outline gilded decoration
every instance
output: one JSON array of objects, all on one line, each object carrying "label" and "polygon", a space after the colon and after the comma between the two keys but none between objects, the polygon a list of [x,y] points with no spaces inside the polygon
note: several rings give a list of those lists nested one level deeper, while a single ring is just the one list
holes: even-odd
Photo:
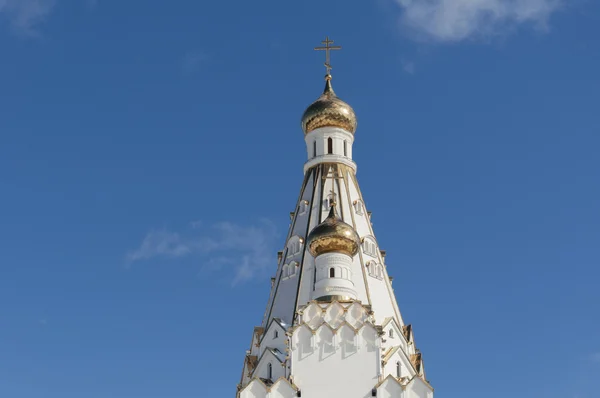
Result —
[{"label": "gilded decoration", "polygon": [[308,237],[308,247],[311,254],[316,257],[322,254],[331,253],[342,253],[352,257],[357,254],[360,246],[360,238],[354,229],[348,224],[344,222],[339,218],[335,209],[335,202],[331,207],[328,217],[320,224],[311,231]]},{"label": "gilded decoration", "polygon": [[322,127],[339,127],[351,133],[356,132],[357,120],[354,111],[351,106],[336,96],[331,85],[331,75],[327,75],[325,88],[323,94],[307,108],[302,117],[302,127],[305,135],[316,129]]},{"label": "gilded decoration", "polygon": [[353,134],[356,130],[357,124],[356,116],[351,106],[337,97],[331,85],[331,73],[330,50],[341,50],[341,46],[332,46],[333,41],[327,37],[322,43],[326,46],[319,47],[315,47],[315,50],[324,50],[326,54],[326,60],[324,64],[326,68],[326,74],[325,78],[326,82],[324,91],[322,95],[306,109],[302,118],[302,127],[305,135],[316,129],[322,127],[339,127]]}]

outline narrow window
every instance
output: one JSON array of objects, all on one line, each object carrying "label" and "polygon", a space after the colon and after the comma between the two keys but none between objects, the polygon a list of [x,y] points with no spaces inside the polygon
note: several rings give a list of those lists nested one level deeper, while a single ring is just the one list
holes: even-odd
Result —
[{"label": "narrow window", "polygon": [[328,138],[328,154],[332,154],[333,152],[333,140],[332,138]]},{"label": "narrow window", "polygon": [[267,378],[270,379],[272,379],[272,365],[270,362],[268,365],[268,370],[267,368],[268,374]]},{"label": "narrow window", "polygon": [[316,141],[317,140],[313,141],[313,157],[316,157],[317,145]]},{"label": "narrow window", "polygon": [[344,144],[344,156],[348,156],[347,153],[347,142],[345,139]]},{"label": "narrow window", "polygon": [[278,332],[276,329],[274,332],[274,338],[278,338]]},{"label": "narrow window", "polygon": [[394,331],[395,330],[391,329],[389,331],[389,337],[392,338],[394,337]]},{"label": "narrow window", "polygon": [[334,268],[330,268],[329,275],[330,278],[334,278],[335,276],[335,272]]},{"label": "narrow window", "polygon": [[401,363],[398,361],[396,364],[396,372],[397,376],[395,377],[400,378],[401,376]]}]

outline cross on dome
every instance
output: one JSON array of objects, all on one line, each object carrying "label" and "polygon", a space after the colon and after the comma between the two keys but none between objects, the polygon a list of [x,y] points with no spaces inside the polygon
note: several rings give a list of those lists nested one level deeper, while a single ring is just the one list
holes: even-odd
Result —
[{"label": "cross on dome", "polygon": [[315,47],[314,50],[324,50],[326,53],[326,63],[325,61],[324,65],[326,68],[327,73],[325,74],[329,75],[332,68],[330,62],[330,51],[333,50],[341,50],[341,46],[331,46],[334,42],[332,39],[331,41],[327,35],[325,41],[321,41],[322,44],[326,45],[322,47]]},{"label": "cross on dome", "polygon": [[339,127],[352,134],[355,132],[357,123],[355,114],[351,106],[336,96],[331,84],[332,77],[330,73],[332,68],[330,62],[330,50],[341,50],[341,46],[331,46],[334,42],[327,37],[322,43],[326,46],[319,47],[315,47],[314,50],[324,50],[326,53],[326,60],[325,65],[327,74],[325,76],[325,88],[321,96],[307,108],[302,117],[301,123],[305,134],[308,134],[315,129],[323,127]]}]

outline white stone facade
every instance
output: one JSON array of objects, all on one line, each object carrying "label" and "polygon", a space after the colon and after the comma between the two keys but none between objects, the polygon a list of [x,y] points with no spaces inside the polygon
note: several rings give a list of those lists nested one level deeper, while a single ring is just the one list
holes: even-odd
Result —
[{"label": "white stone facade", "polygon": [[339,303],[335,301],[330,303],[312,302],[298,310],[294,325],[287,328],[284,339],[286,356],[282,360],[278,354],[281,350],[281,343],[273,340],[279,336],[275,331],[286,329],[276,319],[266,331],[259,328],[255,329],[256,343],[247,358],[261,356],[254,366],[248,367],[248,360],[244,368],[245,383],[240,384],[239,398],[249,398],[294,397],[299,396],[319,398],[346,397],[433,398],[433,389],[426,380],[420,355],[415,349],[410,328],[402,328],[392,319],[388,319],[383,326],[377,325],[371,308],[363,305],[357,301]]}]

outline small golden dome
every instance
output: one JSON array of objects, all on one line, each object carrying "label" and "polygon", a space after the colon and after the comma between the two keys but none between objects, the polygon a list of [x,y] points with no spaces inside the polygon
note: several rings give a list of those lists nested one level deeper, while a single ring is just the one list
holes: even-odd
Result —
[{"label": "small golden dome", "polygon": [[325,88],[322,95],[306,109],[302,117],[302,128],[305,134],[307,134],[316,129],[322,127],[339,127],[351,133],[355,132],[357,125],[357,121],[355,113],[351,106],[337,97],[334,92],[331,85],[331,75],[327,74],[325,78],[326,82]]},{"label": "small golden dome", "polygon": [[325,253],[338,252],[354,257],[358,252],[360,244],[360,239],[356,231],[348,224],[342,221],[338,216],[335,209],[335,204],[332,204],[330,212],[327,218],[320,224],[313,229],[308,236],[307,241],[308,248],[311,254],[315,257]]}]

